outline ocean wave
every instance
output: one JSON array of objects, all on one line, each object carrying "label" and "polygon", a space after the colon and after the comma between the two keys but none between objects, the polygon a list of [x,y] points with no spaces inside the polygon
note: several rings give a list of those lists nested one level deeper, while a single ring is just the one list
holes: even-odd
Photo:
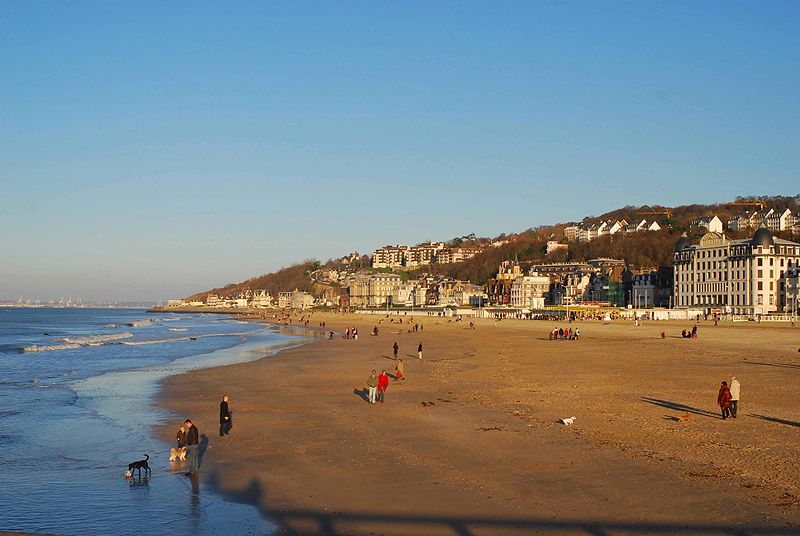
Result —
[{"label": "ocean wave", "polygon": [[45,351],[66,350],[82,348],[80,344],[61,344],[59,345],[33,345],[22,347],[22,352],[41,352]]},{"label": "ocean wave", "polygon": [[193,341],[202,338],[236,336],[244,336],[257,332],[255,331],[247,331],[249,332],[227,333],[221,333],[203,334],[170,338],[135,341],[121,341],[120,344],[125,345],[133,346],[158,344],[174,342]]},{"label": "ocean wave", "polygon": [[133,337],[133,335],[129,332],[123,332],[121,333],[117,333],[105,335],[96,335],[80,337],[69,337],[62,339],[65,343],[71,344],[95,346],[103,344],[111,341]]},{"label": "ocean wave", "polygon": [[178,332],[184,332],[188,331],[188,328],[169,328],[169,331]]},{"label": "ocean wave", "polygon": [[141,327],[149,325],[155,322],[155,320],[153,319],[147,319],[143,320],[139,320],[131,322],[125,324],[131,327]]}]

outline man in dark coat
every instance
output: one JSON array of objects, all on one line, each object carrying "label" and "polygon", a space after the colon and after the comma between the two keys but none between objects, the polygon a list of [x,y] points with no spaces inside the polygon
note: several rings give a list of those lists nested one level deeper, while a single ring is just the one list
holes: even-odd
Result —
[{"label": "man in dark coat", "polygon": [[229,435],[230,430],[232,426],[231,417],[228,401],[228,395],[224,395],[220,404],[220,428],[219,432],[220,436]]},{"label": "man in dark coat", "polygon": [[190,419],[186,419],[184,426],[186,429],[186,448],[187,470],[189,474],[196,474],[199,470],[198,460],[199,438],[199,432]]}]

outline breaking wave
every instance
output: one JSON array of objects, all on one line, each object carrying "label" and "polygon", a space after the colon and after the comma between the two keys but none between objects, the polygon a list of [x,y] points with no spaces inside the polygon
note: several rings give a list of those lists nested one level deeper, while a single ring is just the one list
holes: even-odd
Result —
[{"label": "breaking wave", "polygon": [[65,343],[81,345],[99,345],[111,341],[133,337],[133,335],[129,332],[118,333],[105,335],[96,335],[80,337],[75,337],[73,338],[69,337],[62,339]]},{"label": "breaking wave", "polygon": [[61,344],[59,345],[36,345],[26,346],[22,348],[22,352],[41,352],[45,351],[66,350],[81,348],[81,344]]},{"label": "breaking wave", "polygon": [[131,322],[128,322],[127,325],[131,327],[140,327],[147,326],[155,322],[155,320],[153,319],[146,319],[144,320],[139,320]]}]

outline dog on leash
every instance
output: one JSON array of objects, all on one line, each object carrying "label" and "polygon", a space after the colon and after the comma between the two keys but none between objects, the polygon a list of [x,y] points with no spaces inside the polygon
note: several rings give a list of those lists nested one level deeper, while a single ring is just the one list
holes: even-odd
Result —
[{"label": "dog on leash", "polygon": [[178,449],[172,447],[170,450],[169,462],[173,462],[177,460],[180,461],[186,461],[186,447],[182,447]]},{"label": "dog on leash", "polygon": [[145,454],[145,459],[133,462],[128,465],[128,471],[126,472],[126,476],[132,476],[134,471],[138,471],[138,475],[141,476],[142,469],[144,469],[146,475],[151,474],[151,470],[148,463],[149,455]]}]

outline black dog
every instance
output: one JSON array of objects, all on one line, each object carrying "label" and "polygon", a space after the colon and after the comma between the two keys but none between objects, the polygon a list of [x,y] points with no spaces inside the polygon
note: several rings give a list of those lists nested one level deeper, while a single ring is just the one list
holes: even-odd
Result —
[{"label": "black dog", "polygon": [[132,475],[133,470],[138,470],[139,477],[141,474],[141,470],[144,469],[146,475],[151,474],[151,471],[148,464],[149,455],[145,454],[145,459],[143,460],[133,462],[128,465],[129,469],[129,473]]}]

